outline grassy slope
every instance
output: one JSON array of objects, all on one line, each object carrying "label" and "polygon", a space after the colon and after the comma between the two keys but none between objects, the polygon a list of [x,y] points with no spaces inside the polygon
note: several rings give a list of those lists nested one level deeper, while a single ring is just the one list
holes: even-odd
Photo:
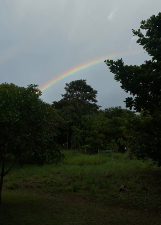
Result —
[{"label": "grassy slope", "polygon": [[[46,165],[41,168],[29,165],[25,166],[20,169],[12,171],[5,179],[4,183],[2,204],[0,208],[0,224],[7,225],[11,224],[15,225],[22,224],[83,224],[149,224],[161,224],[160,212],[161,200],[160,194],[161,190],[161,170],[149,163],[144,163],[133,159],[129,165],[125,155],[119,154],[115,154],[113,163],[110,157],[103,154],[92,156],[75,153],[69,151],[65,152],[66,160],[62,163],[58,165]],[[123,183],[125,186],[125,190],[120,196],[119,188]]]}]

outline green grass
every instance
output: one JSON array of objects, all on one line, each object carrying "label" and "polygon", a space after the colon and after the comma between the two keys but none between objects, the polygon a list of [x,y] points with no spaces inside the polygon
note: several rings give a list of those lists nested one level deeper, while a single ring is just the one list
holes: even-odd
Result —
[{"label": "green grass", "polygon": [[[161,209],[161,169],[156,167],[156,165],[149,162],[143,162],[135,159],[128,163],[127,154],[114,154],[114,160],[103,152],[98,155],[88,155],[70,151],[64,151],[65,156],[65,160],[57,165],[46,165],[39,167],[32,165],[26,165],[21,168],[17,165],[4,180],[0,221],[3,221],[3,225],[10,224],[107,224],[111,221],[112,224],[160,224],[161,220],[158,213]],[[119,189],[122,184],[125,185],[124,191],[120,194]],[[139,220],[139,215],[143,218]],[[112,213],[106,213],[110,211]]]}]

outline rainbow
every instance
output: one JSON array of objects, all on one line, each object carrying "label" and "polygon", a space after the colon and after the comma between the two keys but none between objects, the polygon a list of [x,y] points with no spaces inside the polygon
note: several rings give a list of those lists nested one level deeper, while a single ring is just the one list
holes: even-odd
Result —
[{"label": "rainbow", "polygon": [[143,51],[131,52],[127,51],[129,52],[123,52],[119,54],[118,53],[114,54],[107,55],[102,57],[101,58],[86,62],[82,64],[80,64],[76,66],[69,69],[62,73],[57,76],[54,77],[45,83],[40,86],[39,88],[42,92],[49,88],[56,83],[67,77],[72,75],[80,71],[89,67],[97,64],[104,61],[104,60],[108,59],[112,59],[114,58],[123,56],[128,55],[133,55],[143,53]]}]

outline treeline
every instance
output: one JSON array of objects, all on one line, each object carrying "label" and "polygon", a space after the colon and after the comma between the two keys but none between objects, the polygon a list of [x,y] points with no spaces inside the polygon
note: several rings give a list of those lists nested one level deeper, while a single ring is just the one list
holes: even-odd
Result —
[{"label": "treeline", "polygon": [[51,105],[42,101],[40,97],[42,93],[37,87],[37,85],[28,85],[28,88],[19,87],[12,83],[10,84],[4,83],[0,85],[0,164],[1,168],[0,177],[0,204],[4,176],[7,175],[16,163],[25,164],[23,163],[37,164],[41,166],[45,163],[58,163],[64,156],[61,152],[62,148],[70,148],[83,150],[90,154],[95,153],[99,150],[104,149],[110,144],[116,148],[121,147],[118,149],[124,153],[124,147],[120,145],[120,140],[124,139],[122,127],[127,120],[135,116],[134,112],[117,107],[104,110],[99,110],[96,98],[97,92],[87,85],[85,80],[77,80],[67,84],[65,88],[66,92],[61,100]]},{"label": "treeline", "polygon": [[140,29],[136,30],[132,30],[134,36],[137,36],[137,41],[149,55],[152,59],[146,61],[139,66],[125,65],[122,59],[116,61],[105,59],[106,64],[114,75],[114,79],[120,82],[122,88],[125,92],[130,93],[131,96],[125,99],[126,107],[136,112],[137,114],[131,111],[119,108],[119,107],[100,110],[98,105],[96,105],[96,94],[98,93],[89,86],[85,87],[85,80],[76,81],[66,85],[65,89],[66,93],[59,102],[53,102],[52,106],[61,114],[65,122],[65,129],[62,130],[62,135],[63,139],[59,140],[60,143],[66,143],[66,147],[80,148],[95,152],[100,149],[104,149],[109,147],[124,152],[125,145],[128,150],[129,154],[133,154],[138,158],[143,158],[147,157],[152,159],[158,163],[158,166],[161,166],[161,87],[161,12],[157,16],[153,15],[149,19],[141,21]]},{"label": "treeline", "polygon": [[91,86],[87,85],[85,80],[77,80],[70,82],[68,85],[67,83],[65,88],[66,92],[61,100],[57,102],[53,102],[52,107],[62,116],[64,123],[60,130],[61,135],[58,141],[60,146],[66,149],[75,149],[82,150],[88,153],[97,153],[99,150],[108,149],[110,148],[111,143],[115,143],[118,147],[118,151],[125,152],[125,145],[126,147],[124,132],[124,128],[126,123],[130,120],[136,116],[134,112],[120,107],[115,107],[108,108],[104,110],[100,110],[96,99],[97,91],[92,88]]}]

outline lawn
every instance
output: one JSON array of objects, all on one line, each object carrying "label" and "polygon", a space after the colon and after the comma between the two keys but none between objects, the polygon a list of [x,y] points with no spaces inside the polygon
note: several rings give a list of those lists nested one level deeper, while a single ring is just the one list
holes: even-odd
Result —
[{"label": "lawn", "polygon": [[[5,177],[2,198],[2,204],[0,207],[0,220],[2,225],[35,224],[62,224],[143,224],[161,224],[161,169],[156,167],[155,163],[147,161],[143,163],[142,161],[134,159],[128,163],[127,154],[115,153],[113,161],[111,155],[106,155],[103,151],[98,155],[88,155],[72,151],[64,151],[65,156],[65,160],[57,165],[45,165],[41,168],[34,165],[26,165],[22,167],[18,165],[11,171],[9,175]],[[122,192],[119,191],[121,185],[125,185]]]}]

